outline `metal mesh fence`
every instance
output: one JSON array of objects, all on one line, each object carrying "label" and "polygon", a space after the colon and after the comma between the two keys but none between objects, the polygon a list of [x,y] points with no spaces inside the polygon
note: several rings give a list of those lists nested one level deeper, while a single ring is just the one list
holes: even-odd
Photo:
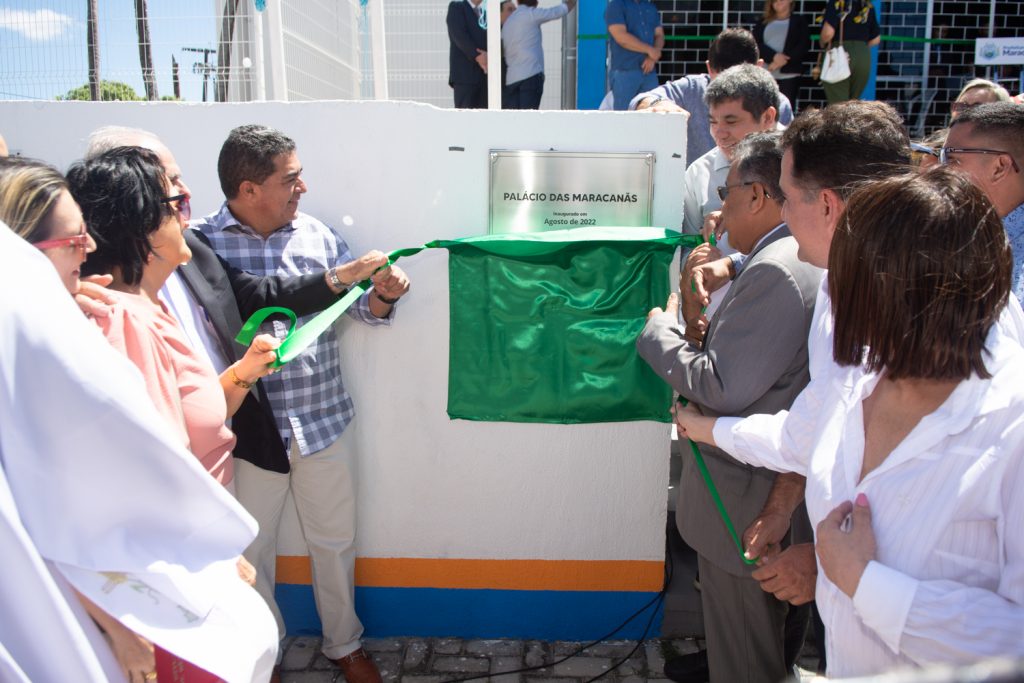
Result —
[{"label": "metal mesh fence", "polygon": [[[181,99],[191,101],[241,101],[264,98],[288,100],[373,98],[374,84],[372,24],[367,5],[357,0],[152,0],[48,0],[44,9],[37,0],[11,0],[0,11],[0,99],[90,98],[90,64],[95,62],[104,99]],[[447,83],[449,43],[445,23],[447,0],[382,0],[389,98],[424,102],[451,108],[453,94]],[[547,78],[541,109],[561,108],[561,21],[546,23],[542,29]],[[90,27],[94,27],[95,58],[90,58]]]},{"label": "metal mesh fence", "polygon": [[[211,0],[177,0],[173,3],[161,0],[95,0],[94,5],[100,80],[126,85],[139,99],[147,99],[147,80],[150,98],[174,97],[177,92],[183,99],[200,100],[205,81],[208,99],[212,99],[212,80],[215,76],[217,40],[217,23]],[[53,99],[89,84],[89,0],[49,0],[43,9],[38,2],[12,2],[0,10],[0,97],[8,99]],[[127,95],[125,88],[108,86],[109,91]]]}]

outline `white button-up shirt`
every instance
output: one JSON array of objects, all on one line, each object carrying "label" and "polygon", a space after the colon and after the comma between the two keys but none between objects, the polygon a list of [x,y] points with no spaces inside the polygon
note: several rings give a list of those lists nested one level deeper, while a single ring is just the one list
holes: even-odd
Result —
[{"label": "white button-up shirt", "polygon": [[[880,466],[859,481],[864,449],[863,400],[872,393],[879,377],[860,368],[843,368],[814,355],[831,351],[831,315],[823,308],[810,333],[813,378],[787,414],[718,419],[714,431],[715,443],[742,462],[807,475],[806,501],[811,521],[815,526],[836,506],[864,492],[870,503],[878,556],[865,570],[853,599],[843,594],[819,569],[816,597],[827,632],[829,675],[840,677],[869,675],[897,668],[935,662],[966,663],[988,655],[1024,655],[1024,494],[1024,350],[1020,346],[1020,306],[1014,299],[990,334],[985,362],[993,378],[962,381],[943,405],[921,421]],[[827,291],[819,299],[819,305],[830,306]]]}]

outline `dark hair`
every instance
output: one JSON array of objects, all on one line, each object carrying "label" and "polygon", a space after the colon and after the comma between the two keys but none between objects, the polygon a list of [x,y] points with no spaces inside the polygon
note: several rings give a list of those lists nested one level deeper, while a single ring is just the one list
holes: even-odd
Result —
[{"label": "dark hair", "polygon": [[1024,106],[1013,102],[995,102],[982,104],[964,110],[950,123],[950,129],[966,124],[972,124],[972,133],[979,134],[995,141],[1014,157],[1018,165],[1024,168]]},{"label": "dark hair", "polygon": [[296,149],[295,141],[276,130],[256,123],[237,127],[230,132],[220,151],[218,162],[218,174],[222,190],[227,199],[234,199],[238,194],[241,183],[246,180],[261,185],[275,170],[275,157],[292,152]]},{"label": "dark hair", "polygon": [[752,64],[740,64],[727,69],[710,82],[705,93],[705,103],[710,107],[729,101],[740,100],[744,110],[753,115],[758,120],[769,107],[779,108],[779,90],[776,82],[766,70]]},{"label": "dark hair", "polygon": [[866,364],[873,372],[885,371],[891,379],[910,378],[962,380],[974,373],[983,378],[990,376],[982,360],[986,335],[1008,301],[1013,259],[1002,222],[990,202],[965,174],[951,167],[936,167],[925,172],[901,175],[866,184],[851,196],[834,234],[829,255],[828,284],[835,318],[833,348],[834,360],[841,365]]},{"label": "dark hair", "polygon": [[156,154],[149,150],[137,147],[118,147],[91,159],[77,162],[69,170],[67,176],[71,194],[80,206],[87,225],[97,244],[97,249],[82,266],[83,275],[109,273],[114,268],[119,268],[124,282],[132,286],[141,282],[144,267],[152,251],[150,237],[175,210],[162,200],[167,196],[167,181],[165,172]]},{"label": "dark hair", "polygon": [[737,170],[738,176],[742,182],[760,182],[773,200],[780,204],[783,193],[779,184],[781,169],[782,151],[778,144],[781,137],[780,132],[759,132],[749,134],[738,143],[733,153],[732,164]]},{"label": "dark hair", "polygon": [[733,66],[746,63],[751,64],[756,64],[760,58],[759,50],[755,39],[752,33],[746,29],[738,27],[722,30],[711,42],[708,53],[708,63],[710,68],[717,72],[721,72]]},{"label": "dark hair", "polygon": [[899,115],[890,105],[881,102],[856,100],[833,104],[822,110],[807,110],[796,118],[783,134],[781,144],[783,151],[791,151],[793,166],[793,178],[803,190],[832,189],[846,200],[859,182],[906,172],[909,166],[909,139]]}]

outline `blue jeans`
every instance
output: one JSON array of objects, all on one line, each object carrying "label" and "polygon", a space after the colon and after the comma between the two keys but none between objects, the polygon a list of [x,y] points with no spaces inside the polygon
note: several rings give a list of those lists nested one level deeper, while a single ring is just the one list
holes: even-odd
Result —
[{"label": "blue jeans", "polygon": [[659,85],[656,69],[646,75],[639,69],[634,70],[611,70],[611,81],[614,103],[614,110],[623,111],[627,110],[632,99],[638,94],[652,90]]}]

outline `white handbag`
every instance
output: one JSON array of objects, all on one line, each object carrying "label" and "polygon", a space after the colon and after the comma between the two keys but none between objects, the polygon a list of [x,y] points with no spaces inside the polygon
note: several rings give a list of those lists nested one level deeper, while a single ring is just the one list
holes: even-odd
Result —
[{"label": "white handbag", "polygon": [[848,54],[843,46],[839,45],[828,50],[824,57],[821,69],[820,80],[825,83],[837,83],[847,79],[851,76],[850,63],[850,59]]}]

